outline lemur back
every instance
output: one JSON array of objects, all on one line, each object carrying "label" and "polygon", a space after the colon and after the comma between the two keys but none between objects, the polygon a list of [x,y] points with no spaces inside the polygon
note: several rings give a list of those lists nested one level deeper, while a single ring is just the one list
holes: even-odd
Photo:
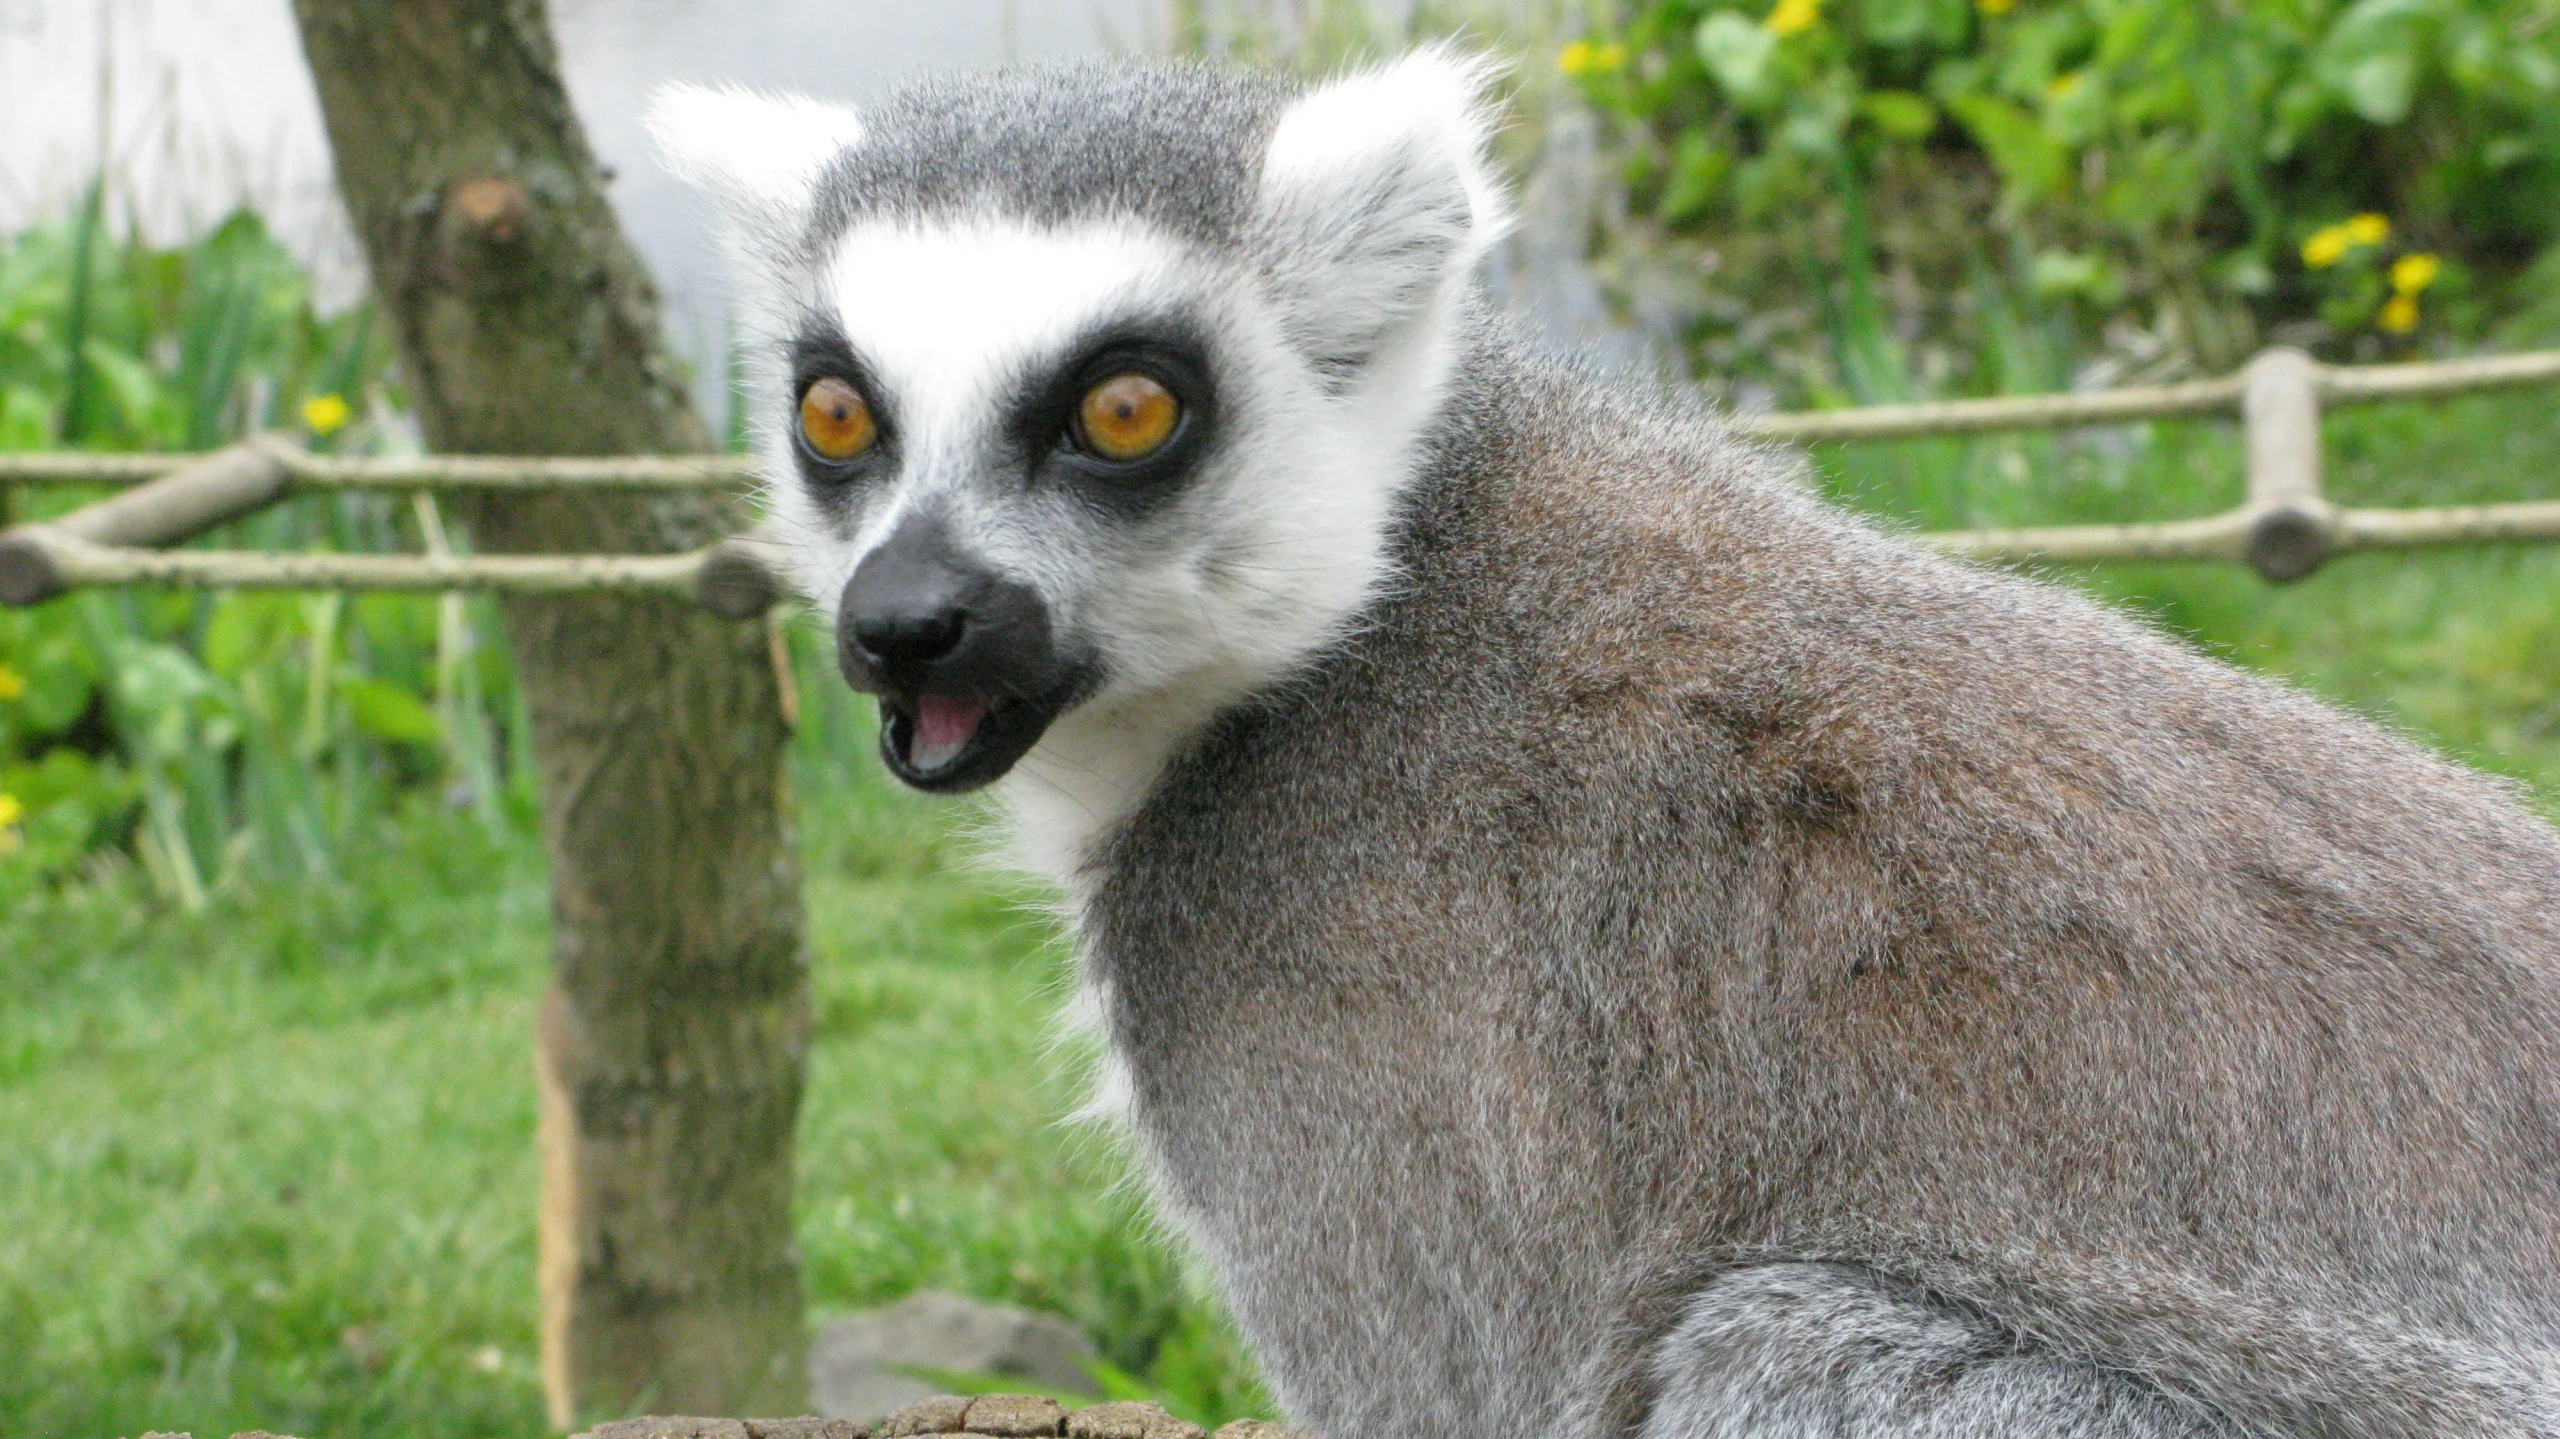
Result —
[{"label": "lemur back", "polygon": [[[1818,503],[1700,408],[1539,357],[1486,312],[1468,273],[1502,223],[1481,159],[1480,74],[1430,53],[1303,94],[1190,70],[1070,71],[938,86],[864,114],[692,92],[662,106],[657,126],[679,164],[725,197],[763,289],[759,415],[779,515],[853,683],[883,696],[883,759],[919,789],[998,785],[1029,861],[1064,887],[1107,1081],[1166,1214],[1210,1266],[1290,1417],[1327,1435],[2074,1437],[2560,1435],[2560,840],[2496,785],[2058,589],[1932,557]],[[1076,159],[1020,185],[989,180],[1031,150]],[[1166,218],[1197,171],[1198,212]]]}]

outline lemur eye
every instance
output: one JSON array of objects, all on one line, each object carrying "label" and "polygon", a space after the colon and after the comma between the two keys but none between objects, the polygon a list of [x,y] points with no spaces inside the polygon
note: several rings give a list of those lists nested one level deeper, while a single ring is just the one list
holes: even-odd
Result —
[{"label": "lemur eye", "polygon": [[868,403],[851,383],[838,378],[822,378],[810,386],[800,402],[800,425],[805,442],[816,455],[831,461],[850,461],[871,447],[878,431]]},{"label": "lemur eye", "polygon": [[1178,400],[1160,381],[1135,372],[1117,375],[1093,387],[1083,398],[1077,414],[1078,439],[1087,450],[1103,459],[1126,462],[1141,459],[1161,448],[1173,433],[1182,414]]}]

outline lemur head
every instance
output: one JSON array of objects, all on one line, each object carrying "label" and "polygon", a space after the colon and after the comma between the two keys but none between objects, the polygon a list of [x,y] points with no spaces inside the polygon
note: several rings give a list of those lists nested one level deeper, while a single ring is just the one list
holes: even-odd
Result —
[{"label": "lemur head", "polygon": [[1252,77],[1192,67],[1079,66],[927,81],[859,113],[805,101],[676,86],[659,94],[649,121],[670,166],[722,202],[744,261],[750,411],[771,480],[769,508],[811,601],[833,612],[845,677],[883,700],[883,757],[902,781],[927,790],[966,790],[1004,775],[1068,712],[1200,716],[1279,677],[1335,635],[1384,579],[1390,515],[1441,393],[1472,267],[1500,229],[1499,201],[1483,162],[1482,70],[1439,50],[1300,94]]}]

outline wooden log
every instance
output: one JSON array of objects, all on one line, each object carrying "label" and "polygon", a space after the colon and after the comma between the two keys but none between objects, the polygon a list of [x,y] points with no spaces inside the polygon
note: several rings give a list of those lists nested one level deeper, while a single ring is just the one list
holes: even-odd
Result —
[{"label": "wooden log", "polygon": [[2345,510],[2337,514],[2336,539],[2339,549],[2410,548],[2482,543],[2549,541],[2560,538],[2560,501],[2533,501],[2499,504],[2404,510],[2389,509]]},{"label": "wooden log", "polygon": [[1735,427],[1760,438],[1806,443],[1905,438],[2046,428],[2070,428],[2153,419],[2227,414],[2239,407],[2244,380],[2237,375],[2182,384],[2073,393],[1917,403],[1739,417]]},{"label": "wooden log", "polygon": [[2250,512],[2243,510],[2201,519],[2133,524],[1991,529],[1922,533],[1910,537],[1914,542],[1941,552],[1987,562],[2026,563],[2082,563],[2106,560],[2241,560],[2250,532]]},{"label": "wooden log", "polygon": [[751,455],[690,455],[623,457],[509,457],[445,455],[395,459],[352,459],[305,455],[292,464],[296,488],[364,490],[464,490],[501,493],[586,490],[655,491],[724,490],[742,492],[756,484],[760,465]]},{"label": "wooden log", "polygon": [[183,588],[442,592],[471,591],[516,595],[657,594],[690,599],[724,619],[746,619],[762,614],[789,591],[768,543],[742,536],[677,556],[561,555],[402,555],[184,550],[162,551],[95,545],[45,525],[31,525],[0,535],[0,604],[31,605],[73,588],[128,586]]},{"label": "wooden log", "polygon": [[652,1416],[612,1421],[574,1435],[572,1439],[876,1439],[919,1439],[946,1434],[983,1436],[987,1439],[1306,1439],[1302,1434],[1265,1420],[1232,1420],[1210,1436],[1199,1426],[1174,1417],[1158,1404],[1146,1401],[1115,1401],[1073,1408],[1047,1397],[1017,1394],[989,1394],[976,1396],[940,1395],[886,1416],[875,1425],[813,1418],[749,1419],[683,1416]]},{"label": "wooden log", "polygon": [[[446,556],[134,549],[94,545],[43,526],[30,526],[10,537],[35,555],[62,587],[141,585],[177,588],[424,591],[471,590],[526,595],[591,594],[657,594],[694,598],[707,550],[669,556],[507,555]],[[0,588],[0,600],[14,601]],[[0,565],[10,552],[0,550]]]},{"label": "wooden log", "polygon": [[291,480],[287,466],[273,443],[254,440],[203,456],[191,464],[125,492],[48,521],[15,527],[0,535],[0,602],[25,607],[60,594],[71,582],[62,566],[71,546],[135,548],[176,543],[267,506],[283,494]]},{"label": "wooden log", "polygon": [[71,487],[139,484],[160,477],[197,460],[200,456],[188,453],[118,453],[46,452],[0,454],[0,482],[16,485]]},{"label": "wooden log", "polygon": [[2335,405],[2366,404],[2403,399],[2437,397],[2560,382],[2560,351],[2541,351],[2440,361],[2362,366],[2321,367],[2320,387],[2323,400]]},{"label": "wooden log", "polygon": [[[2158,523],[1928,532],[1909,536],[1913,542],[1946,553],[1989,563],[2085,563],[2103,561],[2247,561],[2264,512],[2245,507],[2215,517]],[[2560,540],[2560,500],[2411,510],[2373,509],[2329,510],[2325,532],[2330,554],[2362,550],[2424,548],[2483,543],[2527,543]]]},{"label": "wooden log", "polygon": [[803,1417],[776,1419],[742,1419],[694,1416],[648,1416],[607,1422],[577,1435],[574,1439],[874,1439],[871,1427],[849,1421]]},{"label": "wooden log", "polygon": [[[381,458],[314,455],[276,436],[260,441],[290,473],[292,490],[621,491],[745,490],[757,484],[761,466],[753,456],[724,454],[574,457],[443,455]],[[61,488],[145,484],[208,458],[199,454],[95,454],[75,453],[0,454],[0,483]]]},{"label": "wooden log", "polygon": [[788,593],[788,571],[780,542],[762,528],[725,539],[703,550],[693,592],[699,604],[716,615],[731,619],[745,619],[764,614]]}]

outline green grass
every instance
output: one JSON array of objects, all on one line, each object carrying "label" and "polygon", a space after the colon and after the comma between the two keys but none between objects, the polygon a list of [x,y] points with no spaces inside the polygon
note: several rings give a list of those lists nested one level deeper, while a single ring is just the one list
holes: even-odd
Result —
[{"label": "green grass", "polygon": [[[544,1430],[533,1355],[531,1021],[543,965],[545,909],[538,858],[526,840],[442,811],[411,807],[357,837],[334,878],[179,913],[128,873],[16,904],[0,931],[0,1436],[81,1436],[268,1428],[324,1439],[538,1434]],[[809,875],[818,1034],[802,1139],[801,1244],[817,1318],[933,1284],[1064,1313],[1091,1329],[1113,1362],[1205,1419],[1262,1409],[1231,1339],[1142,1215],[1108,1146],[1061,1123],[1077,1088],[1046,1040],[1064,958],[1027,896],[965,863],[968,814],[894,793],[873,771],[859,707],[814,668],[807,676],[801,822]],[[2560,548],[2351,557],[2288,589],[2224,567],[2120,565],[2072,577],[2241,662],[2279,673],[2528,785],[2547,813],[2560,802]],[[2127,457],[2038,440],[1878,447],[1825,453],[1832,487],[1865,508],[1917,525],[2201,514],[2238,497],[2236,443],[2216,426],[2161,427]],[[2560,494],[2560,404],[2517,396],[2341,414],[2331,429],[2332,492],[2355,503],[2424,503]]]},{"label": "green grass", "polygon": [[[261,1427],[322,1439],[545,1433],[534,1355],[530,1027],[543,972],[545,901],[534,847],[455,815],[415,808],[363,837],[339,882],[187,915],[154,903],[130,875],[21,905],[0,930],[0,1243],[0,1436],[109,1436],[163,1428],[215,1435]],[[1063,961],[1043,920],[961,861],[953,815],[831,765],[805,805],[817,1031],[802,1142],[801,1238],[815,1318],[935,1285],[1065,1313],[1094,1333],[1110,1363],[1204,1420],[1267,1411],[1232,1340],[1145,1223],[1112,1150],[1060,1121],[1076,1096],[1071,1061],[1053,1055],[1048,1026]],[[818,721],[848,729],[843,705],[822,699]]]},{"label": "green grass", "polygon": [[12,1435],[116,1435],[167,1426],[221,1434],[265,1425],[339,1434],[526,1434],[539,1418],[530,1352],[532,1121],[527,1039],[540,969],[544,900],[532,868],[467,824],[420,813],[373,836],[360,878],[187,917],[152,905],[131,878],[21,905],[0,938],[9,989],[0,1024],[0,1316],[0,1429]]}]

